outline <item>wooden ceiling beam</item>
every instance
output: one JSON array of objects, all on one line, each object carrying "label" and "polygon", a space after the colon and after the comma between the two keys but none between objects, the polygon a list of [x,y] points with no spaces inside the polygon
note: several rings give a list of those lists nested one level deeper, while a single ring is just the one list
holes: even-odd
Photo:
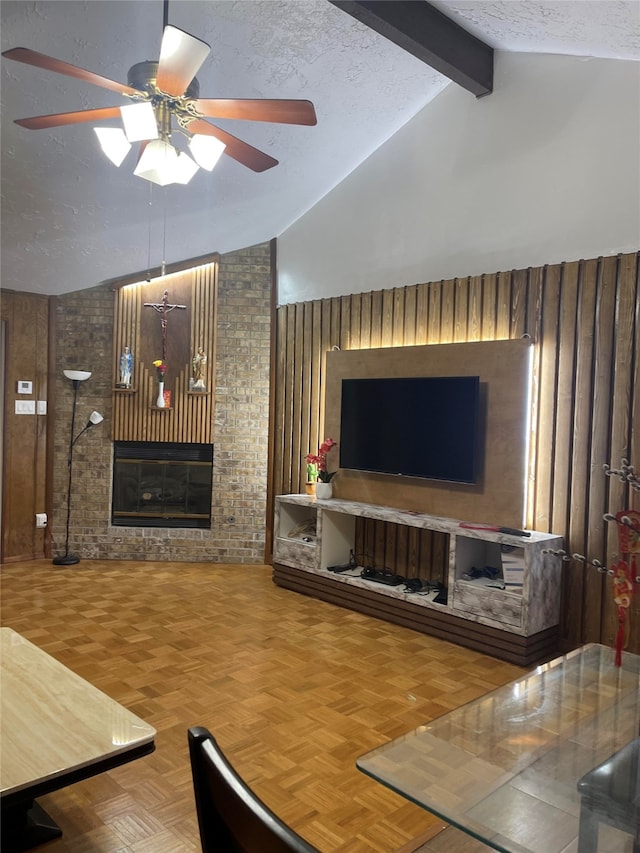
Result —
[{"label": "wooden ceiling beam", "polygon": [[494,56],[493,48],[469,33],[425,0],[328,0],[334,5],[347,13],[477,96],[480,97],[492,93]]}]

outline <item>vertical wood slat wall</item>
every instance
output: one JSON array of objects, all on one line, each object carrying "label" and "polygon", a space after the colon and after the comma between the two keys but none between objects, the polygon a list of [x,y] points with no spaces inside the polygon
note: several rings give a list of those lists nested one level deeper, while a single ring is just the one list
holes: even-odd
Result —
[{"label": "vertical wood slat wall", "polygon": [[[54,408],[53,385],[49,360],[56,342],[49,332],[50,300],[47,296],[3,290],[0,302],[0,316],[4,329],[3,347],[0,351],[4,384],[1,390],[3,394],[2,475],[0,479],[4,493],[2,520],[0,535],[0,561],[6,562],[41,558],[45,554],[47,529],[35,528],[35,514],[47,510],[46,490],[48,458],[48,416],[35,413],[36,401],[48,400],[49,412]],[[15,411],[15,400],[31,402],[34,408],[34,414],[18,415]],[[33,384],[29,395],[16,394],[19,380],[29,381]]]},{"label": "vertical wood slat wall", "polygon": [[[144,284],[122,287],[115,290],[113,374],[115,383],[119,374],[119,357],[125,345],[129,345],[134,355],[133,390],[114,389],[114,399],[112,436],[113,440],[198,443],[212,443],[215,377],[216,309],[218,282],[218,263],[211,263],[171,275],[172,293],[190,292],[189,341],[184,362],[175,373],[171,386],[171,409],[155,409],[153,403],[157,396],[157,384],[155,368],[138,357],[144,348],[141,339],[141,313],[144,296]],[[207,354],[207,381],[208,393],[189,392],[189,380],[191,376],[191,357],[201,345]]]},{"label": "vertical wood slat wall", "polygon": [[[531,337],[535,341],[532,392],[531,456],[528,489],[527,527],[564,536],[567,553],[579,553],[611,565],[617,557],[618,542],[615,527],[603,520],[604,513],[640,507],[640,495],[616,478],[603,475],[605,462],[616,469],[624,456],[640,471],[640,314],[639,253],[622,255],[422,284],[280,306],[277,315],[274,494],[301,492],[306,478],[304,456],[323,440],[325,353],[333,347],[353,349]],[[563,644],[567,649],[585,642],[613,643],[618,625],[610,578],[578,562],[564,562],[561,625]],[[442,579],[447,544],[440,538],[411,536],[373,522],[359,527],[357,547],[387,565],[392,561],[409,575]],[[627,649],[640,653],[640,587],[637,583],[627,619]]]}]

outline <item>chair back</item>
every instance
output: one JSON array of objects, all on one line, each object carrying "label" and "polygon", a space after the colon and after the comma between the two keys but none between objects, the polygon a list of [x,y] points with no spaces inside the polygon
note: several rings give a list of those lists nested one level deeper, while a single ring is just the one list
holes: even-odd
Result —
[{"label": "chair back", "polygon": [[188,729],[188,740],[197,814],[203,853],[300,853],[320,853],[279,819],[250,789],[229,763],[209,730],[202,727],[193,727]]}]

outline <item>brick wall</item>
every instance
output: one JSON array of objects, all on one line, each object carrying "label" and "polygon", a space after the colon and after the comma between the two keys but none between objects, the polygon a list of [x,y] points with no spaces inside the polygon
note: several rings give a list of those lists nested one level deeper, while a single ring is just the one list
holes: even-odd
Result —
[{"label": "brick wall", "polygon": [[112,446],[109,427],[112,405],[113,290],[107,285],[58,297],[57,304],[57,342],[56,375],[58,400],[55,425],[54,506],[52,529],[56,553],[64,548],[66,514],[67,464],[72,388],[61,372],[67,367],[92,370],[92,378],[79,387],[76,432],[84,425],[93,408],[104,414],[105,424],[93,428],[75,445],[69,549],[86,559],[180,560],[249,563],[260,563],[264,560],[269,391],[271,267],[268,242],[221,256],[218,301],[212,517],[212,530],[110,527]]}]

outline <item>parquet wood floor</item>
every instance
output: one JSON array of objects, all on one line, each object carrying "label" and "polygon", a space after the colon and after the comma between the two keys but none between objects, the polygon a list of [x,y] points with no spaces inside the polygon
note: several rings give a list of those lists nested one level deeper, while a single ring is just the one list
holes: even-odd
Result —
[{"label": "parquet wood floor", "polygon": [[196,563],[84,561],[74,567],[54,567],[48,560],[4,565],[1,571],[1,620],[150,723],[158,732],[154,754],[42,798],[41,803],[64,830],[63,838],[45,847],[47,853],[183,853],[200,850],[185,734],[190,725],[204,725],[212,731],[234,765],[261,797],[286,821],[324,853],[410,850],[412,838],[427,838],[441,829],[442,823],[356,770],[356,756],[512,679],[521,672],[517,667],[436,639],[276,587],[271,580],[269,567]]}]

